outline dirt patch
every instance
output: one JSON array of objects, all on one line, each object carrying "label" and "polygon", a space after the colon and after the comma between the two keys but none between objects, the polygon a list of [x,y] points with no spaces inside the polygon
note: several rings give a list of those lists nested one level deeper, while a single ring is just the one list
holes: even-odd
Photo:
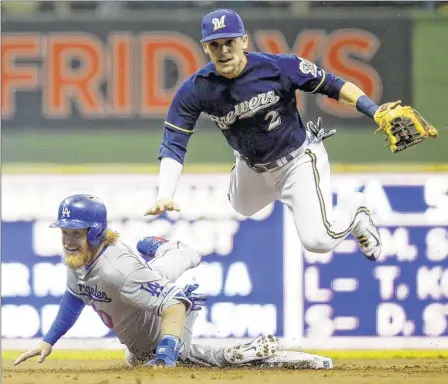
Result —
[{"label": "dirt patch", "polygon": [[434,384],[445,383],[448,376],[448,359],[415,359],[359,360],[335,360],[335,369],[314,371],[308,370],[263,370],[251,368],[237,369],[180,368],[160,370],[146,368],[131,369],[126,367],[122,361],[99,361],[95,360],[77,361],[49,360],[42,364],[32,361],[28,361],[17,367],[12,366],[12,360],[2,360],[2,382],[6,384],[54,384],[58,383],[103,384],[174,384],[193,383],[198,384],[212,383],[253,384],[257,383],[270,384],[328,383],[335,384],[370,384],[375,383],[412,384],[417,383]]}]

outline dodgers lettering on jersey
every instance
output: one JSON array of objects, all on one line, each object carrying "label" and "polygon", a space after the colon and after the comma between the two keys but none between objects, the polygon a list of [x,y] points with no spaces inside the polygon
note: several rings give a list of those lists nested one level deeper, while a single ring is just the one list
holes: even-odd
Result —
[{"label": "dodgers lettering on jersey", "polygon": [[192,304],[177,286],[154,270],[139,256],[134,254],[131,249],[119,241],[114,245],[110,245],[104,253],[92,264],[88,270],[82,269],[74,270],[67,268],[67,290],[88,305],[93,307],[107,327],[111,328],[121,342],[127,346],[133,353],[155,349],[160,332],[161,320],[161,313],[172,305],[183,302],[189,310]]},{"label": "dodgers lettering on jersey", "polygon": [[266,163],[280,158],[303,145],[306,135],[305,127],[296,107],[296,91],[300,90],[309,93],[321,93],[333,98],[337,98],[344,81],[332,74],[326,72],[311,62],[290,54],[246,53],[248,61],[241,74],[236,79],[228,79],[218,74],[213,64],[209,63],[183,82],[176,93],[169,110],[165,124],[165,133],[158,158],[171,157],[182,162],[188,138],[194,131],[194,127],[200,114],[205,112],[222,132],[231,147],[254,164]]}]

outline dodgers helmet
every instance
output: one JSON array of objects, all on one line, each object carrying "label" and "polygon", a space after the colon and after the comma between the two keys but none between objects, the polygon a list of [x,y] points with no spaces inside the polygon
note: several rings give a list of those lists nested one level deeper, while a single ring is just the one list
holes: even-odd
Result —
[{"label": "dodgers helmet", "polygon": [[89,244],[96,247],[99,246],[105,235],[107,227],[107,211],[103,202],[98,198],[92,195],[86,194],[78,194],[67,197],[60,203],[58,211],[58,220],[49,226],[52,228],[59,228],[82,229],[88,228],[87,236],[87,240]]}]

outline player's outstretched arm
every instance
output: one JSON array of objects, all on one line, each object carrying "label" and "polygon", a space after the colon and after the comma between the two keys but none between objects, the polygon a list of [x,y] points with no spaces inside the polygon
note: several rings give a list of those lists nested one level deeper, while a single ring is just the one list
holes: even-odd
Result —
[{"label": "player's outstretched arm", "polygon": [[159,215],[166,211],[180,211],[180,207],[179,206],[176,202],[169,198],[162,198],[157,201],[152,207],[145,212],[145,216],[150,215]]},{"label": "player's outstretched arm", "polygon": [[164,124],[164,134],[160,147],[158,159],[160,160],[159,183],[159,189],[157,201],[152,207],[145,212],[145,215],[158,215],[166,211],[180,211],[180,207],[173,199],[177,184],[183,169],[183,166],[189,140],[194,132],[194,128],[197,120],[202,111],[202,107],[197,94],[197,87],[192,76],[183,82],[178,89],[169,108],[166,120]]},{"label": "player's outstretched arm", "polygon": [[378,116],[377,112],[381,110],[391,110],[396,108],[400,108],[401,101],[383,104],[381,107],[372,100],[356,85],[320,68],[313,63],[294,55],[286,55],[282,65],[286,77],[294,90],[298,89],[308,93],[317,93],[322,94],[364,114],[373,118],[378,124]]},{"label": "player's outstretched arm", "polygon": [[183,169],[183,164],[169,157],[165,157],[161,159],[159,175],[159,189],[156,203],[149,209],[145,213],[145,215],[158,215],[166,211],[180,211],[180,207],[173,199],[177,184]]},{"label": "player's outstretched arm", "polygon": [[[362,113],[375,119],[375,114],[381,107],[372,100],[358,87],[352,83],[347,81],[342,87],[340,91],[338,100],[340,103],[352,108],[356,109]],[[384,109],[391,110],[397,108],[401,108],[401,100],[398,101],[387,103],[380,106]]]},{"label": "player's outstretched arm", "polygon": [[15,366],[28,359],[39,355],[38,362],[41,363],[51,354],[53,345],[75,324],[85,305],[83,301],[66,291],[62,298],[56,318],[45,336],[38,346],[27,351],[22,354],[13,362]]},{"label": "player's outstretched arm", "polygon": [[24,361],[28,359],[39,355],[38,362],[41,363],[46,359],[46,357],[50,355],[52,351],[52,345],[43,341],[41,341],[38,347],[34,348],[31,349],[26,352],[22,353],[14,362],[15,363],[12,364],[17,365]]}]

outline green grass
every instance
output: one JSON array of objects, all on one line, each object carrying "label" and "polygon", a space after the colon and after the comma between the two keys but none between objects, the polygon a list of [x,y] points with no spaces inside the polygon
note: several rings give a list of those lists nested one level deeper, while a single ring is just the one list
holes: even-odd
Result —
[{"label": "green grass", "polygon": [[[52,162],[73,164],[78,163],[108,163],[112,162],[147,163],[156,163],[161,139],[161,132],[154,132],[130,131],[126,129],[122,131],[115,130],[110,132],[105,131],[87,132],[82,131],[56,132],[42,131],[24,134],[20,132],[16,133],[2,133],[2,162]],[[193,162],[200,162],[205,159],[215,162],[232,162],[233,156],[232,152],[219,132],[212,132],[202,131],[192,138],[189,146],[188,161]]]},{"label": "green grass", "polygon": [[[122,131],[86,133],[43,132],[26,134],[18,133],[2,132],[2,163],[55,163],[66,164],[89,163],[157,163],[157,158],[161,136],[161,133],[134,131]],[[363,131],[340,130],[336,135],[325,141],[326,146],[332,163],[387,163],[393,166],[400,163],[448,163],[448,131],[442,132],[436,140],[432,139],[398,154],[392,154],[388,148],[383,147],[384,137],[380,134],[374,134]],[[232,163],[234,158],[233,153],[220,132],[201,131],[195,134],[190,140],[186,163]]]}]

